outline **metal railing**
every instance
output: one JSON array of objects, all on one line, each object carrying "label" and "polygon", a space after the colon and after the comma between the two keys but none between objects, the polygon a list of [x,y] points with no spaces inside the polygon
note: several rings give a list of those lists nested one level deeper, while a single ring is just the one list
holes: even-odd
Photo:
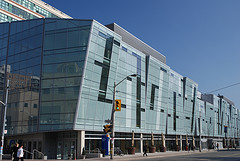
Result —
[{"label": "metal railing", "polygon": [[[36,149],[33,149],[33,152],[31,152],[27,150],[23,149],[23,151],[31,155],[32,155],[32,160],[36,159],[33,157],[35,157],[35,153],[40,154],[42,156],[41,159],[44,159],[44,154]],[[38,157],[37,159],[39,159]]]},{"label": "metal railing", "polygon": [[[32,159],[36,159],[34,158],[35,154],[36,153],[42,155],[42,158],[40,159],[44,159],[44,154],[36,149],[33,149],[32,158]],[[39,159],[38,157],[37,159]]]},{"label": "metal railing", "polygon": [[102,151],[98,148],[93,149],[95,150],[85,150],[87,154],[88,152],[89,154],[92,153],[96,153],[100,154],[101,152]]},{"label": "metal railing", "polygon": [[31,153],[31,152],[24,149],[22,150],[27,153],[32,155],[32,160],[34,157],[33,153]]}]

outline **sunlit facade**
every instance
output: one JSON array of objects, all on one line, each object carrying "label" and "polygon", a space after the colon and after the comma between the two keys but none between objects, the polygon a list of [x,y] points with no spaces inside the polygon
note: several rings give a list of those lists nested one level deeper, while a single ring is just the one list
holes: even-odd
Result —
[{"label": "sunlit facade", "polygon": [[71,18],[71,17],[53,7],[46,3],[40,0],[0,0],[0,22],[5,22],[9,21],[9,22],[13,21],[30,19],[45,18]]},{"label": "sunlit facade", "polygon": [[[125,153],[131,145],[131,135],[134,130],[136,152],[141,152],[143,142],[151,142],[151,134],[154,135],[156,150],[159,151],[161,144],[161,134],[165,134],[167,150],[171,150],[177,135],[182,151],[186,145],[186,137],[191,143],[195,140],[196,147],[199,147],[199,139],[200,131],[203,138],[203,147],[206,148],[208,140],[222,145],[226,145],[224,126],[228,126],[228,134],[229,142],[238,144],[239,132],[239,111],[230,100],[222,96],[206,95],[201,95],[198,90],[198,84],[192,80],[172,70],[166,63],[167,58],[116,24],[112,24],[105,26],[94,20],[54,19],[34,19],[0,24],[0,46],[1,98],[5,99],[5,81],[10,79],[10,87],[8,99],[6,147],[15,142],[22,143],[28,152],[34,149],[41,151],[50,158],[65,159],[76,156],[80,157],[83,146],[90,154],[95,148],[101,148],[101,138],[103,134],[103,127],[105,120],[110,119],[111,115],[114,81],[118,82],[127,77],[117,88],[116,98],[121,99],[122,107],[121,112],[116,112],[115,127],[116,133],[115,146],[121,148]],[[138,77],[129,77],[133,74],[138,74]],[[26,158],[31,156],[27,153]]]}]

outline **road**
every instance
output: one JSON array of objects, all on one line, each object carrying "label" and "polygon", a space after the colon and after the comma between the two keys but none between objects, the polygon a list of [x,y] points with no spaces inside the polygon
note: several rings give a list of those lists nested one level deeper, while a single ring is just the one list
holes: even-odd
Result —
[{"label": "road", "polygon": [[[139,158],[135,160],[140,160],[157,161],[240,161],[240,149],[236,149],[238,150],[224,150],[212,152],[202,153],[194,153],[177,156],[172,156],[162,157],[158,156],[154,157],[144,157],[140,159],[141,158]],[[136,159],[132,159],[130,160],[134,160]]]}]

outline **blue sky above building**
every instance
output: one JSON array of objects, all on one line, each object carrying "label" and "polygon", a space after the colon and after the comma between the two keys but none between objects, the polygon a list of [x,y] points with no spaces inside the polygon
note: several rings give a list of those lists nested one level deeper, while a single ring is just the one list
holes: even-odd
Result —
[{"label": "blue sky above building", "polygon": [[[240,44],[240,9],[239,11],[240,1],[236,0],[200,0],[152,0],[148,1],[144,0],[127,0],[115,1],[107,0],[103,1],[95,0],[82,1],[70,0],[59,0],[55,1],[51,0],[43,0],[47,3],[75,18],[80,19],[94,19],[103,24],[108,24],[115,22],[128,31],[167,57],[167,64],[174,70],[182,75],[190,78],[198,83],[200,92],[205,93],[233,84],[240,82],[240,75],[238,69],[240,69]],[[235,103],[236,107],[240,108],[240,84],[214,93],[223,95],[227,97]]]}]

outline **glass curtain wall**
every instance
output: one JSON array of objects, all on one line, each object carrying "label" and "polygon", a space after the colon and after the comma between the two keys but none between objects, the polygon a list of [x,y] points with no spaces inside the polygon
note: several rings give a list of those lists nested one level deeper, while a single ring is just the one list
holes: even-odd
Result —
[{"label": "glass curtain wall", "polygon": [[102,126],[105,119],[111,118],[112,97],[112,93],[113,83],[115,79],[116,75],[118,55],[119,49],[119,38],[114,37],[112,32],[107,32],[103,26],[95,22],[93,24],[93,29],[91,33],[91,36],[89,49],[85,72],[84,80],[81,93],[80,108],[79,106],[78,116],[76,124],[76,129],[95,130],[102,131]]},{"label": "glass curtain wall", "polygon": [[10,25],[9,34],[9,43],[7,60],[6,79],[10,81],[10,87],[8,99],[7,122],[7,126],[8,134],[12,134],[32,132],[37,131],[38,119],[39,97],[40,75],[41,58],[42,46],[43,24],[43,20],[28,21],[15,22],[8,24]]},{"label": "glass curtain wall", "polygon": [[[3,100],[4,100],[4,94],[3,96],[4,90],[4,80],[5,74],[6,58],[7,49],[8,39],[8,35],[9,23],[2,23],[0,26],[0,99]],[[1,108],[0,113],[1,119],[1,123],[3,120],[3,115],[2,117],[3,111],[3,105],[0,105]],[[0,125],[1,128],[3,126],[1,125]]]},{"label": "glass curtain wall", "polygon": [[46,10],[41,7],[40,7],[28,0],[12,0],[20,4],[29,9],[34,11],[35,12],[39,13],[44,16],[50,18],[55,18],[59,17]]},{"label": "glass curtain wall", "polygon": [[42,77],[41,84],[42,82],[41,98],[40,119],[40,130],[46,131],[51,130],[68,129],[72,129],[76,110],[79,93],[79,88],[81,84],[82,75],[90,31],[92,21],[71,20],[51,19],[46,19],[45,29],[44,46],[43,60]]}]

